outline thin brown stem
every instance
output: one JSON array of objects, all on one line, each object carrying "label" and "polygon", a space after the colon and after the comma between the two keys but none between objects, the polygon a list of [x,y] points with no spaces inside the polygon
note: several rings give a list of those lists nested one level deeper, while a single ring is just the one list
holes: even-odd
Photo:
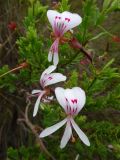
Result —
[{"label": "thin brown stem", "polygon": [[25,114],[24,116],[26,125],[29,127],[36,138],[37,141],[40,147],[41,151],[43,151],[47,156],[53,160],[55,160],[55,159],[50,153],[45,146],[43,142],[39,137],[38,133],[37,132],[35,129],[34,125],[30,122],[28,115],[28,113],[29,107],[31,103],[29,101],[26,107]]}]

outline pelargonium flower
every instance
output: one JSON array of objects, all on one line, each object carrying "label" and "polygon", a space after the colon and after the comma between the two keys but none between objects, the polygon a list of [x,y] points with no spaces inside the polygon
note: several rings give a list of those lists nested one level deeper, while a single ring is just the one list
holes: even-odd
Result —
[{"label": "pelargonium flower", "polygon": [[59,61],[58,52],[58,47],[59,43],[63,36],[65,32],[66,32],[77,26],[82,22],[82,18],[77,14],[69,13],[71,12],[66,11],[62,13],[60,13],[56,11],[52,10],[48,10],[47,12],[47,16],[49,21],[52,26],[55,37],[55,40],[52,45],[49,51],[48,57],[48,61],[52,61],[52,57],[53,59],[54,66],[55,65],[57,65]]},{"label": "pelargonium flower", "polygon": [[49,91],[49,89],[47,89],[47,86],[63,81],[67,80],[66,79],[66,76],[62,75],[64,74],[58,73],[50,73],[53,72],[56,68],[56,66],[52,65],[48,67],[42,74],[40,80],[40,84],[43,90],[33,90],[32,93],[33,95],[38,96],[37,100],[34,107],[33,116],[37,116],[36,115],[38,111],[39,105],[42,98],[42,97],[47,95]]},{"label": "pelargonium flower", "polygon": [[83,107],[85,103],[86,99],[86,97],[85,93],[81,88],[77,87],[75,87],[71,89],[64,89],[60,87],[57,87],[55,90],[56,97],[59,103],[63,108],[67,116],[65,119],[58,123],[50,127],[49,127],[42,131],[39,137],[42,138],[47,136],[53,133],[61,127],[66,123],[66,127],[61,141],[60,148],[64,148],[68,142],[72,135],[72,129],[73,127],[79,137],[82,141],[82,142],[88,146],[90,146],[90,143],[87,137],[79,127],[76,123],[73,118],[78,114]]}]

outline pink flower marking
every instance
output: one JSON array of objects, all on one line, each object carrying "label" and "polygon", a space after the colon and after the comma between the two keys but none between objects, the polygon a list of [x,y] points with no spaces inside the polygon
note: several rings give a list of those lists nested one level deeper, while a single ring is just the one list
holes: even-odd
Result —
[{"label": "pink flower marking", "polygon": [[75,103],[77,103],[77,99],[74,99],[70,101],[74,104]]},{"label": "pink flower marking", "polygon": [[54,79],[52,77],[48,77],[49,81],[50,80]]}]

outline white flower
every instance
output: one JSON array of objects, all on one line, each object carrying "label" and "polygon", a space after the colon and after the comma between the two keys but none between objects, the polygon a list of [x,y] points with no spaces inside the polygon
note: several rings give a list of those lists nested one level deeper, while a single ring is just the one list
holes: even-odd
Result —
[{"label": "white flower", "polygon": [[90,146],[90,143],[87,137],[75,122],[73,118],[74,116],[78,114],[83,107],[85,103],[86,99],[86,97],[85,93],[81,88],[77,87],[75,87],[71,89],[64,89],[60,87],[57,87],[55,90],[56,97],[59,103],[63,108],[67,115],[67,118],[66,118],[60,122],[52,126],[47,128],[41,132],[40,137],[40,138],[45,137],[53,133],[61,127],[67,122],[66,127],[61,141],[60,148],[64,148],[68,142],[72,135],[72,129],[73,127],[79,137],[82,141],[82,142],[88,146]]},{"label": "white flower", "polygon": [[66,79],[66,76],[62,75],[64,74],[56,73],[50,73],[53,72],[56,68],[56,66],[52,65],[53,66],[49,66],[42,74],[40,80],[41,88],[42,86],[43,90],[34,90],[33,89],[32,94],[38,96],[37,100],[34,107],[33,116],[37,116],[36,115],[38,111],[39,106],[41,99],[47,92],[48,91],[44,88],[46,87],[53,84],[63,81],[67,80]]},{"label": "white flower", "polygon": [[62,13],[60,13],[56,11],[52,10],[48,10],[47,12],[47,16],[50,23],[52,25],[53,31],[55,35],[56,39],[53,43],[49,51],[48,57],[48,61],[52,61],[52,57],[53,59],[54,66],[55,65],[57,65],[59,61],[58,52],[58,47],[60,39],[61,38],[63,37],[64,33],[79,25],[82,21],[82,19],[78,14],[74,14],[67,11],[66,11]]}]

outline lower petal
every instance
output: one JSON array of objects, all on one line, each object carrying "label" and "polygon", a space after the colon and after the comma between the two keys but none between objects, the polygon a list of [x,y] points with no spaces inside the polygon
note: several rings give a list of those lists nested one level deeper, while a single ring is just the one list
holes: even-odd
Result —
[{"label": "lower petal", "polygon": [[70,121],[68,121],[63,135],[60,146],[61,149],[65,147],[71,137],[72,133],[72,131]]},{"label": "lower petal", "polygon": [[67,118],[64,119],[64,120],[50,127],[49,127],[42,131],[40,135],[38,136],[41,138],[45,137],[53,133],[63,126],[67,121]]},{"label": "lower petal", "polygon": [[79,137],[82,141],[82,142],[88,146],[90,146],[90,142],[89,142],[88,138],[79,127],[71,117],[71,122],[73,127],[77,133]]},{"label": "lower petal", "polygon": [[48,57],[48,61],[51,62],[52,61],[52,57],[53,55],[51,51],[49,51]]},{"label": "lower petal", "polygon": [[33,89],[32,94],[36,94],[41,92],[41,90],[34,90]]},{"label": "lower petal", "polygon": [[45,93],[45,91],[42,91],[37,100],[35,104],[33,113],[33,117],[35,117],[38,111],[39,106],[40,102],[40,101],[42,97]]},{"label": "lower petal", "polygon": [[54,55],[53,59],[53,63],[56,67],[59,61],[58,52],[55,52]]}]

